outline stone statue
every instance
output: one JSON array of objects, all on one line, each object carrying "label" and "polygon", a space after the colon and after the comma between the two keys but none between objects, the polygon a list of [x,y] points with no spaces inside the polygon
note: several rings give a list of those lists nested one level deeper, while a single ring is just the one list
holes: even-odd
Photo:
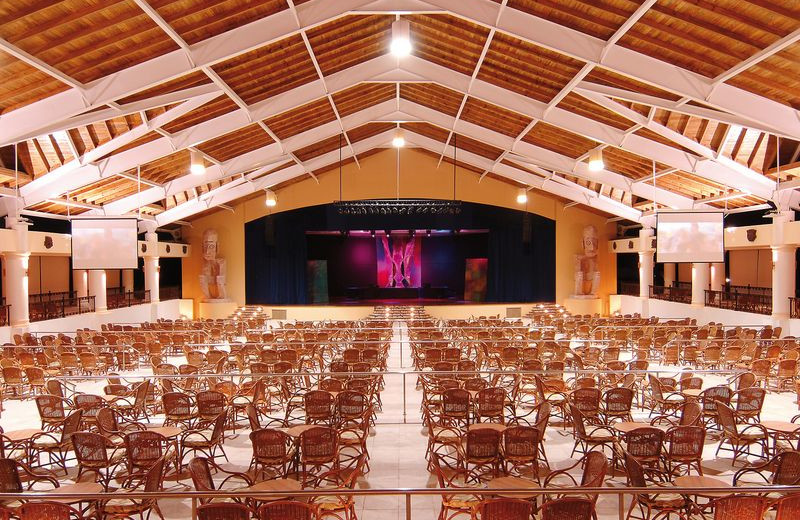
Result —
[{"label": "stone statue", "polygon": [[580,298],[597,298],[598,288],[599,290],[600,274],[597,258],[598,254],[598,232],[596,227],[592,225],[588,225],[583,229],[582,240],[583,254],[579,254],[575,255],[575,288],[573,297]]},{"label": "stone statue", "polygon": [[202,270],[199,279],[201,288],[205,301],[222,300],[227,300],[226,287],[226,260],[217,256],[218,246],[218,233],[212,229],[208,229],[203,234],[202,252],[203,258]]}]

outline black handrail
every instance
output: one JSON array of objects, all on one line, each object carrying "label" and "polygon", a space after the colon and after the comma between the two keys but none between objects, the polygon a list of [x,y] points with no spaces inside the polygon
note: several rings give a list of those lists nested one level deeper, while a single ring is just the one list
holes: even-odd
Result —
[{"label": "black handrail", "polygon": [[118,293],[107,294],[107,309],[114,309],[147,303],[151,301],[149,290],[141,290],[137,291],[130,291]]},{"label": "black handrail", "polygon": [[768,315],[772,313],[772,298],[771,294],[763,294],[732,292],[709,290],[705,290],[705,305],[709,307],[713,307],[731,310],[755,313]]},{"label": "black handrail", "polygon": [[673,286],[659,286],[649,285],[649,298],[682,303],[691,303],[692,296],[690,287],[688,288],[679,285]]},{"label": "black handrail", "polygon": [[67,316],[86,313],[95,311],[95,296],[88,296],[84,297],[77,297],[56,299],[42,302],[29,302],[29,319],[31,322],[62,318]]}]

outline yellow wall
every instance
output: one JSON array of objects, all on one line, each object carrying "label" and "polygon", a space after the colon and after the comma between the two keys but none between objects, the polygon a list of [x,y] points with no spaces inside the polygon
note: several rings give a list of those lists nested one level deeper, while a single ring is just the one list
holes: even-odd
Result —
[{"label": "yellow wall", "polygon": [[[318,183],[309,177],[277,191],[278,207],[266,208],[262,194],[235,205],[234,212],[220,211],[192,220],[192,227],[184,228],[184,235],[193,248],[192,256],[183,259],[183,297],[198,300],[202,297],[198,283],[202,254],[202,234],[207,229],[216,229],[219,235],[219,254],[226,259],[228,296],[240,304],[245,303],[244,256],[244,223],[264,216],[270,211],[285,211],[313,205],[325,204],[339,200],[339,171],[331,171],[318,177]],[[576,206],[565,209],[563,203],[539,191],[531,190],[527,206],[528,211],[556,221],[556,297],[559,303],[573,291],[573,255],[582,251],[582,227],[593,223],[598,229],[600,240],[601,297],[605,300],[616,289],[616,258],[609,251],[607,243],[613,232],[613,226],[607,225],[605,217]],[[413,149],[402,149],[400,157],[399,197],[405,198],[453,199],[453,166],[444,162],[437,168],[437,158]],[[396,150],[386,150],[360,160],[361,170],[353,163],[342,166],[342,200],[351,200],[393,197],[397,195],[396,164]],[[479,174],[459,168],[456,172],[456,199],[514,209],[523,209],[516,201],[519,187],[487,176],[479,183]]]},{"label": "yellow wall", "polygon": [[36,294],[44,292],[58,292],[69,291],[69,277],[71,276],[69,268],[69,258],[62,256],[31,256],[29,260],[29,294]]},{"label": "yellow wall", "polygon": [[771,249],[749,249],[747,250],[731,250],[729,254],[729,269],[731,284],[736,285],[748,285],[760,287],[771,287],[772,268]]}]

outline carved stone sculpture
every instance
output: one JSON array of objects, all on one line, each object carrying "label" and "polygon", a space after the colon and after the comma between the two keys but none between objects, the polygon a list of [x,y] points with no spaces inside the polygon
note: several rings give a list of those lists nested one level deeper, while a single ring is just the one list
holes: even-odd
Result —
[{"label": "carved stone sculpture", "polygon": [[202,292],[204,297],[204,301],[227,300],[226,287],[226,264],[225,259],[218,257],[218,235],[216,230],[210,229],[204,232],[203,237],[202,249],[203,261],[202,269],[199,279]]},{"label": "carved stone sculpture", "polygon": [[596,298],[598,292],[600,280],[600,273],[597,259],[598,253],[598,232],[596,226],[590,225],[583,228],[582,241],[583,253],[575,255],[575,285],[573,297],[582,298]]}]

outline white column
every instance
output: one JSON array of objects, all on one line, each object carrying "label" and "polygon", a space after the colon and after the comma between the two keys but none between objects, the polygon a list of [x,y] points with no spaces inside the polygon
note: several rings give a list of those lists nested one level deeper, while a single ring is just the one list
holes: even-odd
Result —
[{"label": "white column", "polygon": [[95,312],[107,312],[106,281],[106,275],[105,270],[90,270],[88,273],[88,286],[89,296],[95,296]]},{"label": "white column", "polygon": [[84,297],[88,296],[88,272],[85,270],[73,270],[73,288],[77,295],[77,297]]},{"label": "white column", "polygon": [[26,327],[29,323],[29,304],[28,271],[29,253],[5,253],[4,258],[5,282],[8,286],[6,291],[7,297],[6,303],[10,305],[9,312],[9,319],[11,327]]},{"label": "white column", "polygon": [[638,264],[639,272],[639,283],[640,287],[639,296],[642,298],[649,298],[649,288],[653,283],[654,262],[653,253],[650,242],[653,235],[653,230],[649,228],[642,228],[639,233],[639,242],[640,250],[638,254],[639,260]]},{"label": "white column", "polygon": [[789,318],[790,312],[790,308],[789,297],[795,296],[795,281],[796,273],[795,246],[783,245],[782,246],[772,246],[772,317],[779,319],[784,319]]},{"label": "white column", "polygon": [[123,269],[121,272],[122,286],[125,293],[133,291],[134,285],[134,275],[133,270],[129,269]]},{"label": "white column", "polygon": [[705,306],[705,290],[708,289],[709,281],[709,263],[692,263],[692,297],[691,304],[694,306]]},{"label": "white column", "polygon": [[710,267],[710,278],[711,290],[718,291],[723,291],[725,284],[725,262],[721,263],[712,263]]},{"label": "white column", "polygon": [[676,264],[672,262],[668,262],[663,264],[664,272],[663,279],[664,277],[664,286],[668,287],[673,285],[676,279]]},{"label": "white column", "polygon": [[147,256],[143,258],[144,262],[145,286],[145,290],[150,291],[150,300],[153,304],[159,301],[159,257],[155,256]]}]

